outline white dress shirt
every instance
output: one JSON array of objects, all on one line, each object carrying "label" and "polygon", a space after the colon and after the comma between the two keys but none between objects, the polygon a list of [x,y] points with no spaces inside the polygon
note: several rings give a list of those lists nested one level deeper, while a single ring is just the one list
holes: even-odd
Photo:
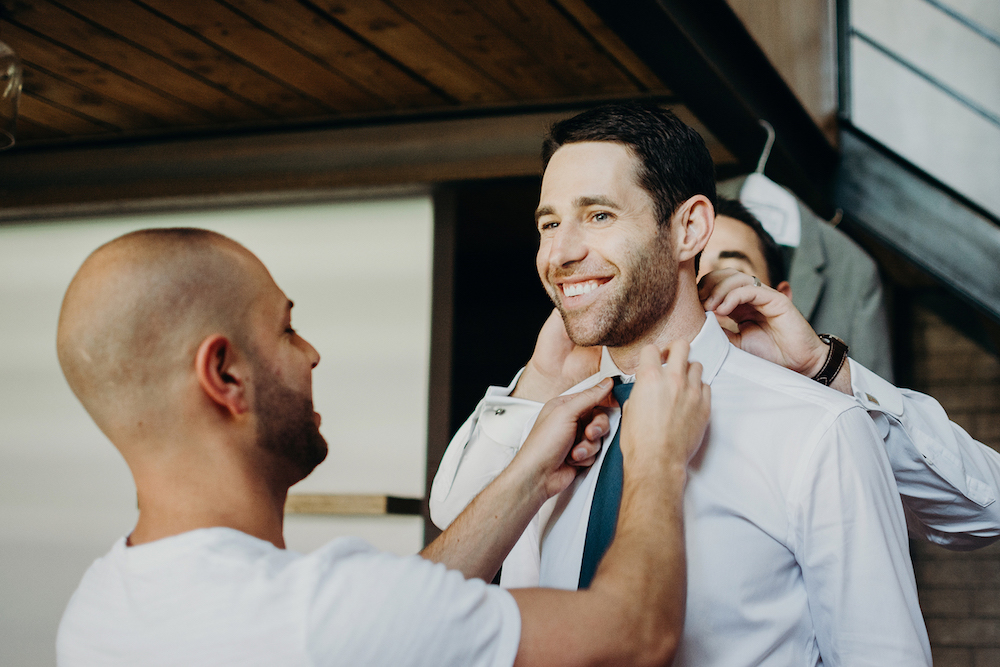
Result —
[{"label": "white dress shirt", "polygon": [[[690,358],[703,364],[703,380],[712,386],[712,414],[705,442],[691,464],[685,499],[688,588],[685,630],[675,665],[874,665],[929,665],[931,660],[908,552],[904,515],[891,469],[873,422],[856,401],[791,372],[747,354],[731,346],[714,317],[710,317],[692,344]],[[430,497],[435,521],[450,521],[456,513],[449,497],[474,493],[511,460],[540,408],[539,404],[503,396],[504,390],[492,390],[476,413],[457,435],[443,461]],[[539,585],[576,589],[593,492],[604,451],[595,466],[542,508],[503,565],[502,583],[508,586]],[[606,354],[601,372],[570,391],[589,386],[617,371]],[[611,411],[612,437],[621,413]]]},{"label": "white dress shirt", "polygon": [[910,534],[954,550],[968,550],[988,545],[1000,538],[1000,504],[997,499],[1000,482],[1000,453],[976,441],[958,425],[950,421],[940,404],[929,396],[910,390],[897,388],[853,360],[849,360],[854,396],[869,412],[882,436],[903,502]]}]

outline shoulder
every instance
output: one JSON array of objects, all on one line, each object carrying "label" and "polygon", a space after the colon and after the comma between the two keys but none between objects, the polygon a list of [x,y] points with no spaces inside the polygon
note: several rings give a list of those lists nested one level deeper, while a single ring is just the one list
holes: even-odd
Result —
[{"label": "shoulder", "polygon": [[776,407],[787,406],[814,411],[834,418],[858,406],[854,398],[823,385],[804,376],[745,352],[732,346],[718,376],[728,388],[754,395],[773,403]]}]

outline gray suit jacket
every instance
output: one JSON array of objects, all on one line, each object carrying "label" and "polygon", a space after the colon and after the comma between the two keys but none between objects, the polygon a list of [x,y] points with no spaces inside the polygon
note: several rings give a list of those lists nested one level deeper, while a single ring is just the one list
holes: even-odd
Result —
[{"label": "gray suit jacket", "polygon": [[[893,380],[891,344],[882,286],[877,266],[870,256],[845,234],[824,221],[799,201],[801,217],[801,239],[799,247],[793,250],[788,274],[793,293],[793,302],[817,332],[837,335],[849,344],[852,358],[889,381]],[[721,196],[737,199],[745,177],[739,177],[719,183],[718,191]]]}]

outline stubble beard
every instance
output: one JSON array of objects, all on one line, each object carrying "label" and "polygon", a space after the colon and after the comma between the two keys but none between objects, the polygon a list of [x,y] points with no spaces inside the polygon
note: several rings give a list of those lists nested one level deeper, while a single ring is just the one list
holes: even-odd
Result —
[{"label": "stubble beard", "polygon": [[327,457],[328,446],[316,425],[312,400],[308,397],[285,386],[276,376],[256,363],[255,376],[262,379],[255,385],[254,409],[258,416],[258,446],[284,464],[282,468],[288,469],[289,485],[304,478]]},{"label": "stubble beard", "polygon": [[[628,262],[621,266],[617,278],[619,285],[604,303],[596,304],[584,312],[569,312],[563,306],[561,296],[549,291],[549,295],[562,316],[568,336],[577,345],[586,347],[600,345],[615,348],[634,343],[666,317],[673,307],[677,295],[678,265],[672,252],[672,243],[667,228],[661,226],[653,240],[628,257]],[[555,282],[551,274],[549,283],[556,292]],[[595,313],[589,312],[595,308],[601,309]]]}]

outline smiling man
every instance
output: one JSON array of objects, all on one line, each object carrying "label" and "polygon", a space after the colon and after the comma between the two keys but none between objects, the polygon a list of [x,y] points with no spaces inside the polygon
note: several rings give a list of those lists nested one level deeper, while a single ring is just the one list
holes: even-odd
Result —
[{"label": "smiling man", "polygon": [[[702,139],[668,112],[652,107],[612,104],[554,125],[543,147],[544,172],[536,221],[540,237],[536,269],[565,327],[561,339],[555,314],[544,326],[535,353],[510,387],[493,387],[450,444],[434,482],[430,508],[438,525],[447,525],[472,494],[514,457],[542,402],[564,391],[577,391],[610,376],[630,383],[643,347],[690,340],[692,357],[704,365],[703,381],[712,386],[713,411],[705,443],[689,467],[685,515],[689,576],[685,629],[676,664],[709,667],[725,665],[930,665],[930,654],[909,559],[903,511],[878,434],[866,412],[846,396],[733,348],[714,317],[704,312],[696,289],[697,262],[712,233],[715,215],[714,167]],[[544,505],[503,564],[502,584],[585,588],[613,530],[620,480],[613,437],[621,411],[609,409],[611,430],[597,462],[570,487]],[[570,459],[586,461],[586,451],[573,451]]]}]

